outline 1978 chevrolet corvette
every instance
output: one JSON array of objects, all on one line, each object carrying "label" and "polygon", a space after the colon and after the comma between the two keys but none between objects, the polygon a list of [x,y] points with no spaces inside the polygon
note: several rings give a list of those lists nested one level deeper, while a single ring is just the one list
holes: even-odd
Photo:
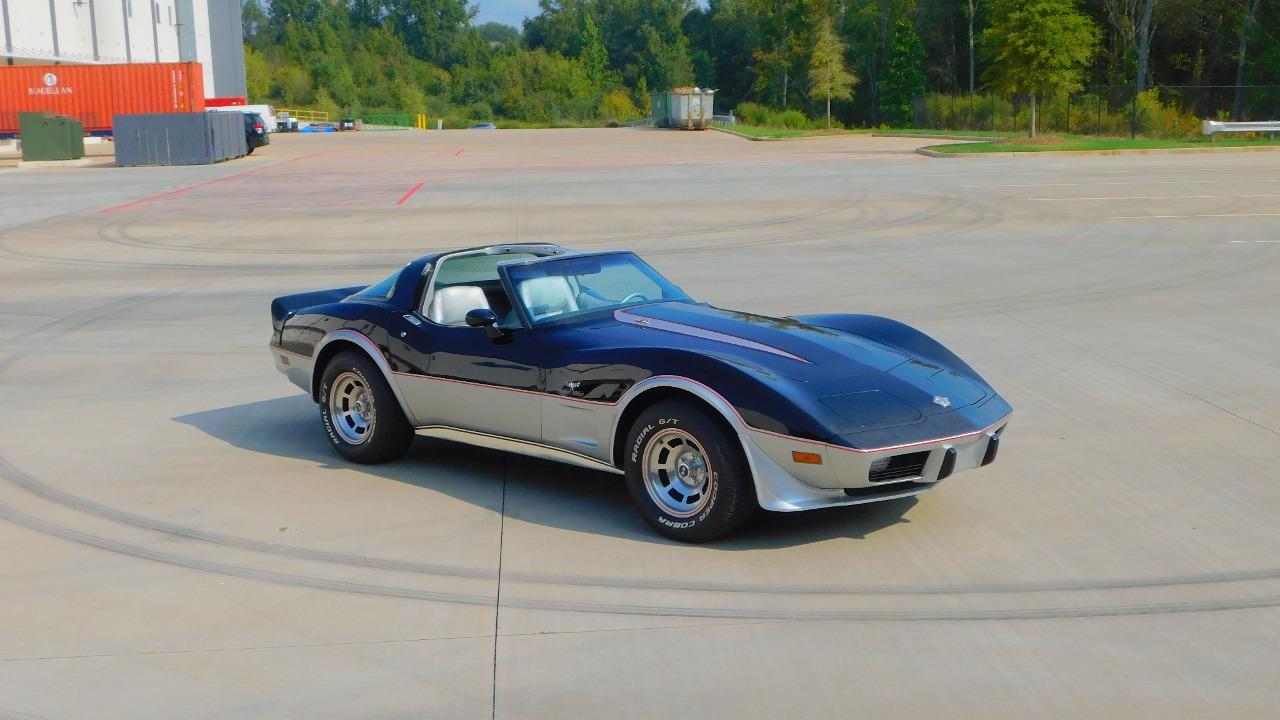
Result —
[{"label": "1978 chevrolet corvette", "polygon": [[736,529],[759,507],[775,511],[796,511],[877,501],[919,494],[956,472],[993,462],[1012,408],[973,369],[936,341],[903,323],[870,315],[832,314],[777,318],[719,309],[695,301],[631,252],[577,253],[555,245],[511,244],[422,256],[378,284],[290,295],[274,299],[272,352],[277,368],[318,402],[324,428],[337,453],[360,464],[388,461],[405,452],[415,433],[545,458],[624,475],[631,496],[643,517],[662,534],[684,541],[707,541]]}]

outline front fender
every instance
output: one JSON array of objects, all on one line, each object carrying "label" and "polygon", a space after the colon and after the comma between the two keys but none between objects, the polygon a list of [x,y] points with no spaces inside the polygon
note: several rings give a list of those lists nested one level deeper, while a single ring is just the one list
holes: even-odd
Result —
[{"label": "front fender", "polygon": [[731,356],[665,349],[652,353],[649,378],[681,378],[689,380],[713,391],[740,422],[752,428],[815,440],[827,439],[836,432],[825,421],[826,415],[799,381],[780,376],[764,368],[757,367]]}]

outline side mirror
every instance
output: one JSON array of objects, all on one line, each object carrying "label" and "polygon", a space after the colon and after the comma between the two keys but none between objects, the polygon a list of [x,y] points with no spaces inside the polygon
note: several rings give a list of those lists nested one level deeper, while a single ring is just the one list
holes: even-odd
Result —
[{"label": "side mirror", "polygon": [[465,322],[469,327],[478,328],[484,328],[489,337],[496,340],[505,337],[505,331],[496,327],[497,317],[495,313],[489,308],[476,308],[467,312],[465,316]]}]

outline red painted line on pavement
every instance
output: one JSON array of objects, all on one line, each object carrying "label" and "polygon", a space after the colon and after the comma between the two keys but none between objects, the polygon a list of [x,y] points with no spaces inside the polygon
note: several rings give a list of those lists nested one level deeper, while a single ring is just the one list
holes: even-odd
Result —
[{"label": "red painted line on pavement", "polygon": [[406,201],[422,188],[426,181],[422,181],[415,185],[406,192],[395,204],[397,206],[403,205]]},{"label": "red painted line on pavement", "polygon": [[459,148],[455,153],[455,157],[460,155],[464,152],[464,148]]},{"label": "red painted line on pavement", "polygon": [[322,151],[276,163],[247,170],[187,186],[170,191],[149,196],[101,210],[102,213],[109,213],[172,196],[192,190],[273,168],[314,157],[323,153]]}]

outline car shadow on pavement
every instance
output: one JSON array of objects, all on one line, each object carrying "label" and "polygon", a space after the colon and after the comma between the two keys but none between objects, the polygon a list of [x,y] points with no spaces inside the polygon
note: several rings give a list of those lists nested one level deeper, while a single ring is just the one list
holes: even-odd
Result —
[{"label": "car shadow on pavement", "polygon": [[[418,438],[404,459],[381,465],[357,465],[336,455],[325,436],[315,404],[302,394],[199,412],[172,418],[242,450],[317,463],[320,468],[354,470],[376,477],[426,488],[496,512],[505,507],[506,516],[525,522],[572,531],[617,537],[656,544],[682,545],[659,535],[634,512],[622,476],[432,438]],[[723,551],[752,550],[792,547],[837,538],[861,538],[891,525],[910,522],[904,515],[917,503],[915,497],[800,513],[761,512],[740,531],[709,546]],[[505,476],[505,494],[500,490]]]}]

